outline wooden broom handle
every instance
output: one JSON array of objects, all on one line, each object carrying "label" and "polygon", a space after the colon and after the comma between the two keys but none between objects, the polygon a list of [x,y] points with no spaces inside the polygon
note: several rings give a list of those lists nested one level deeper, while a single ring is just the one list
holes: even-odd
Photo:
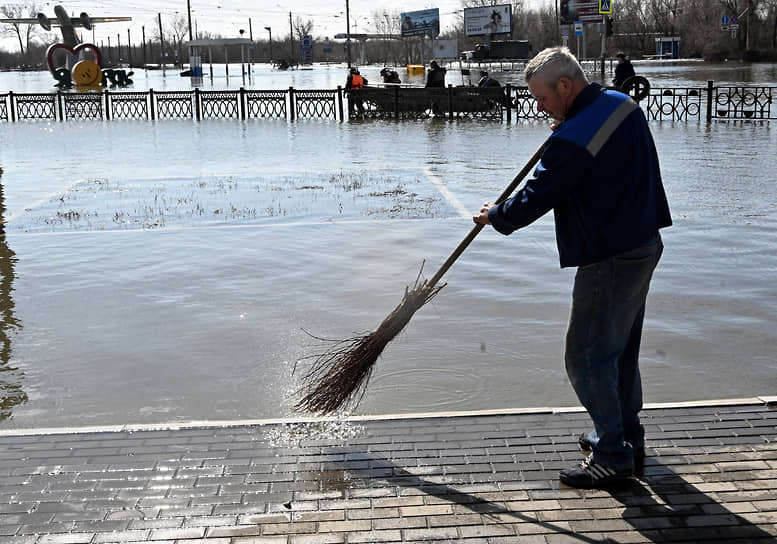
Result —
[{"label": "wooden broom handle", "polygon": [[[427,284],[429,288],[434,287],[453,264],[481,231],[485,225],[481,224],[476,224],[465,238],[455,249]],[[544,143],[534,154],[497,199],[496,204],[500,203],[507,199],[515,191],[522,181],[534,167],[541,157],[544,150]]]}]

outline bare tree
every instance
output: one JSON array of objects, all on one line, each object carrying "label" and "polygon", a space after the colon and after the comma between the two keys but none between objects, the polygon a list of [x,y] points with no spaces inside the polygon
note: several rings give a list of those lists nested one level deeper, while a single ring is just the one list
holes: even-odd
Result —
[{"label": "bare tree", "polygon": [[304,36],[311,36],[313,31],[314,23],[312,19],[304,20],[299,16],[297,16],[294,21],[292,26],[295,34],[300,42]]},{"label": "bare tree", "polygon": [[372,17],[372,23],[377,34],[387,36],[388,38],[375,42],[370,42],[370,47],[371,58],[378,59],[384,64],[390,63],[395,65],[404,64],[402,56],[403,45],[400,39],[401,33],[401,12],[398,10],[390,10],[384,9],[373,12]]},{"label": "bare tree", "polygon": [[176,56],[178,56],[178,51],[181,51],[183,47],[183,41],[188,35],[188,18],[183,14],[177,13],[172,22],[168,24],[166,30],[168,35],[171,36],[172,40],[176,48]]},{"label": "bare tree", "polygon": [[[0,33],[4,35],[13,35],[17,38],[20,49],[20,55],[23,59],[32,39],[40,35],[38,24],[6,23],[0,29]],[[7,4],[0,6],[0,11],[5,17],[10,19],[29,18],[35,18],[40,9],[35,3],[30,4]]]}]

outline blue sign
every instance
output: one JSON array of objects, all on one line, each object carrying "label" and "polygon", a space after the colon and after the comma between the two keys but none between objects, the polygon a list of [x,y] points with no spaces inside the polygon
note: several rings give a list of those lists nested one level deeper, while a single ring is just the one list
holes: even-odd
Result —
[{"label": "blue sign", "polygon": [[729,17],[725,15],[721,17],[721,24],[725,24],[723,25],[729,24],[730,19],[729,18]]},{"label": "blue sign", "polygon": [[579,36],[583,35],[583,22],[577,20],[574,24],[574,35]]}]

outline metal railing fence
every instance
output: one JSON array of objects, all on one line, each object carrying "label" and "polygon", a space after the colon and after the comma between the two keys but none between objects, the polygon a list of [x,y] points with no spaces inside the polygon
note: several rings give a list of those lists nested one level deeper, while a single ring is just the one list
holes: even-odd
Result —
[{"label": "metal railing fence", "polygon": [[[420,119],[436,117],[448,119],[470,118],[510,122],[514,119],[539,119],[547,117],[537,110],[536,102],[526,87],[479,88],[470,86],[455,87],[451,85],[445,88],[425,88],[394,86],[372,87],[346,91],[342,89],[302,90],[291,88],[284,90],[240,90],[142,91],[120,91],[29,93],[0,93],[0,121],[15,122],[33,120],[63,121],[72,120],[165,119],[288,119],[331,119],[335,120],[372,119]],[[722,120],[760,121],[777,120],[777,108],[771,108],[777,93],[777,87],[759,86],[716,86],[710,80],[706,87],[653,88],[639,103],[648,119],[665,121]]]}]

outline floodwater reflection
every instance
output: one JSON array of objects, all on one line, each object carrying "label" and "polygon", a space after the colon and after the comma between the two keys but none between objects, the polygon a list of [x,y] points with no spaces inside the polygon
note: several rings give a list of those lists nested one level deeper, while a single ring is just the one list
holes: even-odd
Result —
[{"label": "floodwater reflection", "polygon": [[12,296],[16,256],[6,242],[5,225],[5,201],[2,180],[3,171],[0,167],[0,421],[11,418],[14,407],[27,401],[27,396],[21,385],[22,373],[10,364],[12,349],[11,333],[21,327],[19,320],[14,316],[14,302]]}]

